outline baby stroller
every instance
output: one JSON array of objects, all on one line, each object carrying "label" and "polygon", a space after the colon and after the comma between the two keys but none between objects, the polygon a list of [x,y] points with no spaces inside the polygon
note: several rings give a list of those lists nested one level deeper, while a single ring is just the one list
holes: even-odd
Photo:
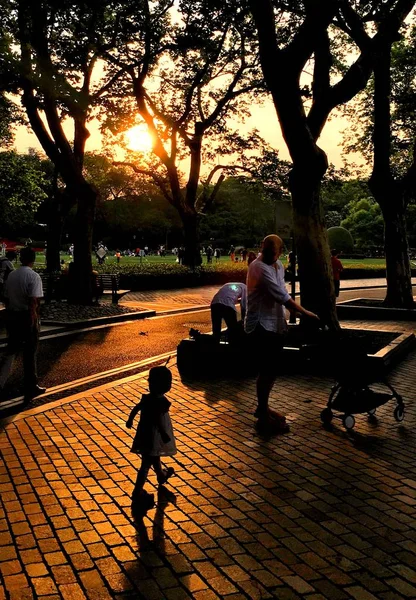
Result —
[{"label": "baby stroller", "polygon": [[[354,414],[367,413],[370,417],[375,415],[377,408],[390,400],[395,399],[396,403],[393,414],[396,421],[400,422],[404,420],[405,406],[402,398],[387,380],[384,371],[384,366],[376,362],[374,358],[366,354],[362,347],[350,340],[343,340],[337,347],[332,356],[336,356],[336,364],[332,364],[337,383],[332,387],[328,400],[327,406],[321,413],[321,419],[323,423],[328,425],[334,417],[340,418],[347,430],[353,429],[355,422]],[[379,391],[371,389],[370,384],[378,384],[384,387],[387,391]],[[342,414],[334,414],[335,411]]]}]

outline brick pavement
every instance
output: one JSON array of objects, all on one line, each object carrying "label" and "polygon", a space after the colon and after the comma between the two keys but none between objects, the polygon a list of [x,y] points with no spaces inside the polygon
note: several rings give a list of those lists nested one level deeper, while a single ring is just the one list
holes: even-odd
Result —
[{"label": "brick pavement", "polygon": [[[135,400],[146,388],[145,373],[19,415],[3,427],[0,436],[0,599],[89,600],[136,598],[151,600],[274,598],[388,600],[416,597],[416,466],[415,351],[391,374],[391,380],[405,396],[407,412],[403,424],[394,422],[392,403],[379,408],[377,425],[358,415],[355,430],[346,432],[338,420],[329,432],[322,427],[319,417],[332,382],[328,378],[287,375],[281,377],[272,394],[272,405],[283,407],[291,424],[290,434],[265,440],[253,430],[254,380],[241,380],[181,382],[176,371],[170,397],[179,453],[171,462],[177,470],[167,493],[159,493],[157,505],[141,522],[132,522],[129,499],[139,459],[127,451],[133,434],[123,426]],[[371,323],[371,328],[396,329],[394,325]],[[146,489],[156,492],[154,474]],[[397,329],[409,329],[413,325],[400,322]]]},{"label": "brick pavement", "polygon": [[[168,290],[153,290],[137,292],[132,292],[123,297],[121,304],[134,307],[138,306],[159,311],[190,307],[210,304],[212,298],[220,286],[216,285],[214,286],[204,286],[193,288],[187,288]],[[386,279],[371,279],[343,280],[341,286],[342,297],[338,300],[344,300],[348,298],[353,298],[357,296],[366,297],[383,297],[383,291],[367,289],[368,290],[358,292],[358,288],[371,288],[375,286],[386,286]],[[344,290],[353,290],[357,288],[357,292],[353,291],[347,292]],[[299,283],[296,288],[299,292]]]}]

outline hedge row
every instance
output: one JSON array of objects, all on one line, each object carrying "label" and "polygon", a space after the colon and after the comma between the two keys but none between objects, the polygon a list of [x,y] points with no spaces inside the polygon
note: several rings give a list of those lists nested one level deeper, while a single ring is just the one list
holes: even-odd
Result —
[{"label": "hedge row", "polygon": [[232,281],[239,281],[244,282],[246,278],[247,268],[244,264],[235,263],[212,265],[204,265],[194,270],[184,266],[175,264],[149,264],[143,265],[127,265],[120,267],[120,265],[101,265],[97,271],[104,273],[120,273],[120,287],[134,291],[157,289],[169,289],[207,285],[223,284]]},{"label": "hedge row", "polygon": [[[232,281],[246,281],[247,265],[242,263],[224,263],[205,265],[193,270],[178,264],[166,264],[148,263],[141,265],[125,265],[109,264],[96,267],[99,273],[115,273],[120,274],[120,288],[136,291],[158,289],[169,289],[207,285],[220,285]],[[375,266],[352,266],[346,265],[341,278],[346,280],[355,279],[385,278],[385,270]],[[416,276],[416,270],[412,270],[412,276]],[[45,269],[37,269],[40,271]]]}]

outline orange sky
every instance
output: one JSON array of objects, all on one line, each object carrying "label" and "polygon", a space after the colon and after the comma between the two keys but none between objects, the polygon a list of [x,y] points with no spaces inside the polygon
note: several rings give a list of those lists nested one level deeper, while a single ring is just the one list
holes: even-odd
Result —
[{"label": "orange sky", "polygon": [[[289,157],[286,146],[282,138],[279,125],[274,107],[270,99],[263,106],[257,107],[253,110],[252,116],[248,119],[243,127],[247,131],[255,127],[259,130],[261,136],[274,148],[278,150],[280,159],[289,159]],[[319,141],[320,146],[324,149],[328,156],[329,161],[339,168],[343,166],[343,162],[342,149],[340,145],[342,138],[342,132],[348,125],[348,121],[340,116],[334,116],[327,124]],[[26,152],[29,147],[40,149],[36,136],[24,127],[19,127],[16,136],[16,147],[19,152]],[[102,138],[99,129],[98,121],[90,121],[89,128],[91,135],[87,143],[87,151],[100,150]],[[354,160],[361,163],[357,157],[352,155],[347,157],[349,161]],[[68,128],[67,132],[70,138],[70,131]]]}]

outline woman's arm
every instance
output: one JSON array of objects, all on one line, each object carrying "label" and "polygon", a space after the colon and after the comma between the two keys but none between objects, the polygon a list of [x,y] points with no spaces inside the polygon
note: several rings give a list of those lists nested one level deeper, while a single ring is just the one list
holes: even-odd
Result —
[{"label": "woman's arm", "polygon": [[291,298],[284,303],[284,306],[289,309],[288,310],[292,311],[296,311],[310,318],[314,319],[319,320],[319,319],[318,315],[317,315],[311,311],[309,311],[298,304]]}]

